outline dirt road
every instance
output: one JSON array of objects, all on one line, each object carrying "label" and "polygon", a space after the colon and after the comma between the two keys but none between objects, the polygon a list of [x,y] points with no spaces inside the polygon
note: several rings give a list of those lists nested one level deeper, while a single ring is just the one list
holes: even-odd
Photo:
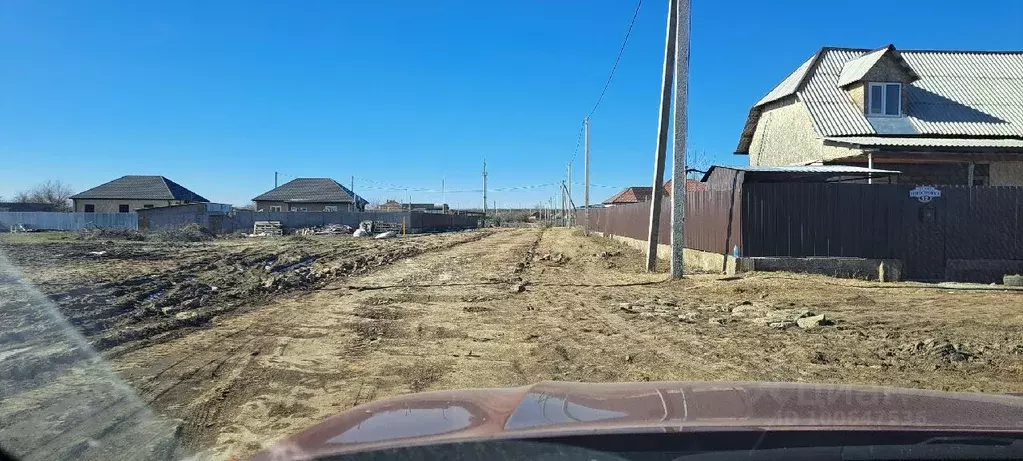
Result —
[{"label": "dirt road", "polygon": [[[897,304],[883,306],[888,293],[832,284],[828,300],[806,290],[791,293],[770,289],[785,279],[718,281],[716,276],[699,276],[682,283],[662,283],[665,275],[641,273],[638,254],[563,230],[522,229],[502,232],[484,239],[407,259],[373,273],[275,303],[255,312],[225,319],[206,331],[122,356],[116,366],[154,406],[185,422],[183,438],[192,450],[208,450],[216,458],[247,454],[330,415],[373,399],[430,389],[521,385],[542,380],[617,381],[680,379],[823,381],[984,390],[1023,389],[1019,357],[1010,350],[1022,344],[1020,310],[1008,314],[995,300],[1020,306],[1020,296],[965,292],[976,312],[973,321],[987,323],[984,334],[971,327],[944,332],[969,345],[935,353],[911,342],[913,334],[888,325],[921,329],[920,342],[946,329],[927,314],[911,313],[952,294],[923,289],[897,294]],[[770,312],[808,309],[833,315],[839,325],[811,333],[795,327],[780,329],[755,321],[759,309]],[[992,353],[988,364],[942,357],[942,353],[974,354],[996,341],[1009,345],[1005,357]],[[741,305],[747,314],[735,315]]]},{"label": "dirt road", "polygon": [[[428,389],[512,386],[547,380],[600,381],[682,380],[757,380],[847,383],[993,392],[1023,392],[1023,298],[1016,292],[953,290],[910,284],[884,284],[789,274],[759,274],[728,280],[712,274],[696,275],[679,282],[665,282],[666,275],[643,273],[640,254],[603,239],[587,238],[570,229],[519,229],[498,231],[479,240],[460,241],[378,267],[364,275],[338,279],[311,290],[280,294],[260,307],[217,317],[209,325],[146,347],[121,352],[109,363],[159,415],[180,421],[177,453],[197,453],[219,459],[242,457],[329,416],[370,400]],[[828,317],[824,325],[806,329],[796,326],[796,319],[821,312]]]}]

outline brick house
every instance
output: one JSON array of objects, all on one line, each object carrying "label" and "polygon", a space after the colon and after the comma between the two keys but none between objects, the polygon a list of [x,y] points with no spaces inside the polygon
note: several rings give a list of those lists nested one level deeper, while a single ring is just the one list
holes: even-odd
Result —
[{"label": "brick house", "polygon": [[146,175],[127,175],[120,178],[71,196],[74,212],[130,212],[138,209],[170,206],[193,203],[205,203],[209,200],[162,176]]},{"label": "brick house", "polygon": [[1023,184],[1023,52],[933,51],[900,51],[891,45],[875,50],[825,47],[819,50],[752,107],[735,153],[749,156],[749,165],[777,166],[822,164],[864,166],[902,171],[901,175],[883,180],[909,184],[999,186]]},{"label": "brick house", "polygon": [[364,211],[368,202],[333,179],[327,178],[297,178],[264,193],[252,199],[256,203],[256,211],[314,211],[321,212]]}]

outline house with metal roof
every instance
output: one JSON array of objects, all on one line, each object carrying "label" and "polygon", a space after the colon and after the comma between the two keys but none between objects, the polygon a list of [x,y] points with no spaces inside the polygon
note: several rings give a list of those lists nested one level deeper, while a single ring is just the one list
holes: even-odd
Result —
[{"label": "house with metal roof", "polygon": [[70,197],[76,212],[131,212],[138,209],[170,206],[193,203],[204,203],[210,201],[164,176],[151,175],[126,175]]},{"label": "house with metal roof", "polygon": [[1002,185],[1023,185],[1023,52],[897,50],[892,44],[876,50],[824,47],[808,59],[752,107],[740,138],[736,154],[749,156],[750,166],[847,165],[900,171],[884,180],[908,184],[997,186]]},{"label": "house with metal roof", "polygon": [[352,190],[329,178],[297,178],[253,198],[257,211],[309,211],[328,212],[351,211],[364,211],[368,202],[355,194]]},{"label": "house with metal roof", "polygon": [[[646,186],[632,186],[624,189],[603,202],[603,206],[612,206],[629,204],[634,203],[648,202],[652,200],[652,187]],[[705,184],[697,180],[687,179],[685,184],[687,192],[696,192],[705,190]],[[666,198],[671,196],[671,182],[670,178],[662,187],[662,193]]]}]

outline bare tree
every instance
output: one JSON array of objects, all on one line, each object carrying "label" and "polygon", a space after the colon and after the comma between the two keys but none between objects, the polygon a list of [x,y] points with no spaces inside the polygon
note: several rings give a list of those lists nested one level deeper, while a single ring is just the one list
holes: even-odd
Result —
[{"label": "bare tree", "polygon": [[70,197],[74,192],[70,186],[58,180],[54,181],[47,181],[41,184],[35,186],[27,191],[21,191],[16,194],[14,198],[14,202],[29,203],[43,203],[53,205],[55,210],[60,211],[71,211]]},{"label": "bare tree", "polygon": [[705,172],[710,168],[710,158],[705,150],[698,151],[694,149],[687,150],[686,168],[687,172],[686,177],[689,179],[700,180]]}]

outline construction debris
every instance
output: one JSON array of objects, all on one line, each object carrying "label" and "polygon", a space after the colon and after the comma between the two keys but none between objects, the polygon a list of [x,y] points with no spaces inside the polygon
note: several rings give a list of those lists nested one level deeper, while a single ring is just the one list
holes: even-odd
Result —
[{"label": "construction debris", "polygon": [[393,238],[397,236],[397,232],[393,231],[388,231],[377,235],[373,238],[378,239],[386,239]]},{"label": "construction debris", "polygon": [[322,226],[316,226],[299,229],[294,233],[297,235],[302,235],[306,236],[313,235],[349,235],[353,233],[353,227],[341,224],[327,224]]},{"label": "construction debris", "polygon": [[355,237],[367,237],[371,236],[370,232],[365,230],[365,229],[360,227],[360,228],[355,230],[352,235]]},{"label": "construction debris", "polygon": [[279,236],[283,234],[282,226],[280,221],[255,221],[253,227],[253,236]]}]

